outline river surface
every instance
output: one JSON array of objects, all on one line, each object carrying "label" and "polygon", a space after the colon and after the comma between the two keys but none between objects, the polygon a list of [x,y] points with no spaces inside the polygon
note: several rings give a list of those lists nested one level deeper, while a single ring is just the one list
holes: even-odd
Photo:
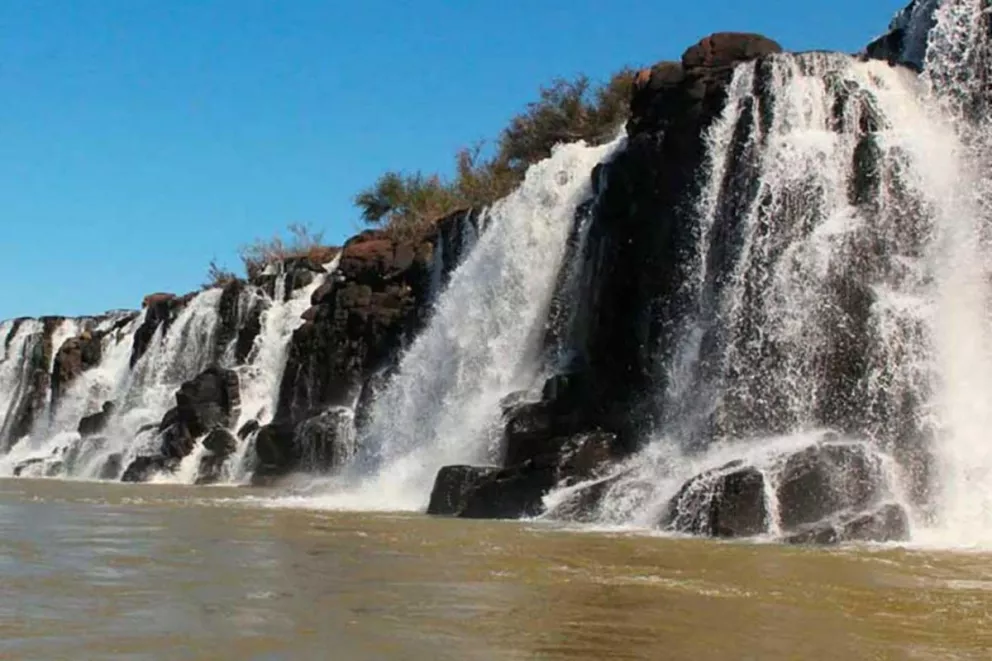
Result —
[{"label": "river surface", "polygon": [[670,539],[625,533],[559,531],[544,524],[460,521],[413,515],[354,514],[273,508],[234,489],[199,489],[41,481],[0,481],[0,659],[200,659],[204,660],[323,659],[690,659],[694,660],[865,659],[992,659],[992,555],[890,548],[802,549],[771,545]]}]

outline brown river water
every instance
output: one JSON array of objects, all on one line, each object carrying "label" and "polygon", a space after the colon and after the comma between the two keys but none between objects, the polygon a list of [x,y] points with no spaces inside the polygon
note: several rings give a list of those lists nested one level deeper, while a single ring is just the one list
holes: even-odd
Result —
[{"label": "brown river water", "polygon": [[672,539],[635,534],[567,531],[538,523],[482,522],[436,519],[418,515],[357,514],[271,508],[232,489],[202,489],[32,481],[4,481],[0,483],[0,659],[254,660],[273,659],[690,659],[694,660],[905,659],[991,659],[992,651],[992,554],[882,548],[804,549],[773,545]]}]

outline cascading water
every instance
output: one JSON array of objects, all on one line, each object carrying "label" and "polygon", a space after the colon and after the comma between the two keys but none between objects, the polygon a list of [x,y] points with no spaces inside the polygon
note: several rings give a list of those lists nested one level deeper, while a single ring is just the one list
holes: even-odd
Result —
[{"label": "cascading water", "polygon": [[[256,338],[246,364],[238,369],[242,402],[241,415],[237,425],[238,430],[250,421],[256,421],[262,426],[272,421],[278,401],[279,388],[286,365],[287,354],[294,331],[303,324],[302,316],[310,304],[311,296],[337,268],[341,257],[339,252],[334,260],[323,266],[328,275],[315,278],[310,285],[292,293],[289,300],[285,300],[285,275],[280,276],[276,289],[277,294],[274,300],[268,303],[261,316],[261,331]],[[228,482],[244,482],[248,477],[252,468],[249,460],[250,438],[242,440],[233,456],[225,463],[224,477]]]},{"label": "cascading water", "polygon": [[479,224],[487,228],[455,273],[438,301],[431,322],[402,358],[397,374],[375,400],[368,428],[363,430],[358,457],[353,468],[360,485],[338,483],[320,502],[338,507],[410,510],[424,508],[439,467],[449,463],[497,461],[494,434],[500,414],[500,400],[513,391],[530,388],[541,366],[537,356],[546,313],[578,206],[591,197],[590,171],[619,147],[622,138],[608,144],[592,148],[580,143],[558,146],[550,158],[531,167],[522,186],[489,209]]},{"label": "cascading water", "polygon": [[[611,479],[598,516],[605,522],[656,525],[677,489],[690,477],[738,458],[763,470],[772,500],[784,454],[818,443],[825,427],[873,450],[887,469],[888,497],[914,508],[918,526],[971,526],[992,532],[992,502],[985,497],[992,476],[991,445],[980,436],[991,424],[985,403],[992,394],[988,309],[990,272],[979,179],[983,171],[957,129],[964,118],[949,113],[928,84],[907,71],[838,54],[781,55],[737,68],[724,113],[707,134],[708,168],[694,216],[697,250],[682,264],[683,289],[692,303],[670,347],[661,347],[659,408],[662,422],[655,441]],[[936,13],[937,32],[946,20],[946,5]]]}]

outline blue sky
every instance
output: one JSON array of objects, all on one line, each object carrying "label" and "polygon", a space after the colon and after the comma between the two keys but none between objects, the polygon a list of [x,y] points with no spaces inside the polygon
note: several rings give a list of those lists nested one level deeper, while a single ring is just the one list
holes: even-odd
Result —
[{"label": "blue sky", "polygon": [[138,306],[144,293],[197,288],[212,257],[234,267],[238,246],[298,222],[323,230],[326,238],[338,242],[359,228],[352,195],[387,169],[449,171],[456,149],[494,135],[551,78],[583,72],[599,80],[625,65],[640,66],[677,56],[705,35],[718,30],[757,31],[776,39],[788,49],[858,50],[883,29],[904,0],[765,1],[707,0],[680,2],[633,0],[458,0],[281,0],[2,0],[0,14],[0,319],[24,315],[93,313],[113,308]]}]

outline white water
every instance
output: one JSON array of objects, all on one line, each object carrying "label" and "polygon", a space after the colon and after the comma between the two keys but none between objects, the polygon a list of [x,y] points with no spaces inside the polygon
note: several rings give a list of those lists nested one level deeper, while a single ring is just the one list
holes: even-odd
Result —
[{"label": "white water", "polygon": [[[337,269],[341,256],[339,252],[333,261],[323,266],[327,274],[318,277],[308,286],[292,293],[288,301],[284,301],[285,277],[280,277],[275,299],[269,302],[261,317],[261,331],[255,340],[246,365],[238,368],[241,391],[241,415],[235,428],[235,432],[250,421],[255,420],[262,426],[271,422],[277,407],[280,386],[285,369],[290,344],[293,334],[304,322],[301,315],[309,308],[312,295]],[[248,479],[252,467],[249,460],[252,437],[241,440],[236,452],[225,465],[225,481],[240,483]]]},{"label": "white water", "polygon": [[619,139],[609,144],[592,148],[581,143],[558,146],[550,158],[531,167],[522,186],[490,209],[481,223],[488,227],[456,272],[438,301],[430,324],[403,356],[398,373],[374,402],[370,423],[360,442],[359,459],[354,467],[357,484],[346,479],[322,487],[331,491],[317,498],[316,505],[339,508],[413,510],[424,509],[439,467],[454,463],[485,463],[497,460],[499,401],[510,392],[531,387],[540,367],[537,354],[546,313],[578,205],[591,197],[590,173],[596,164],[610,157],[623,140]]},{"label": "white water", "polygon": [[15,322],[7,322],[0,329],[0,343],[5,344],[3,358],[0,362],[0,447],[14,443],[20,439],[8,437],[13,434],[10,427],[14,424],[13,418],[24,396],[30,371],[30,356],[40,338],[43,326],[40,321],[31,319],[20,322],[13,337],[9,337]]},{"label": "white water", "polygon": [[[709,174],[698,204],[698,254],[687,262],[686,284],[697,307],[683,323],[678,349],[667,368],[667,388],[658,396],[664,423],[655,442],[621,469],[600,508],[603,523],[655,526],[667,502],[690,476],[738,458],[766,471],[782,453],[813,443],[835,396],[823,368],[832,360],[831,348],[850,317],[836,284],[861,282],[872,293],[870,313],[857,347],[865,364],[843,422],[857,422],[858,432],[893,467],[892,452],[908,465],[888,475],[893,497],[914,511],[919,538],[938,535],[944,545],[992,538],[992,378],[992,334],[989,322],[990,255],[985,228],[986,213],[979,180],[984,170],[958,130],[962,120],[907,71],[836,55],[811,54],[774,58],[766,99],[757,96],[752,65],[738,67],[725,112],[708,134]],[[855,204],[850,188],[858,131],[869,109],[881,124],[876,135],[882,177],[865,204]],[[750,108],[763,105],[771,123],[754,122],[743,153],[756,174],[757,192],[744,207],[726,186],[733,137]],[[913,462],[929,446],[941,464],[936,479],[914,474]],[[911,506],[909,490],[926,482],[938,514]],[[714,261],[710,251],[732,245],[728,261]],[[548,503],[559,507],[568,494],[552,494]],[[752,435],[761,429],[776,430],[773,436]],[[938,28],[945,17],[946,7],[937,12]],[[839,89],[865,91],[839,97]]]}]

